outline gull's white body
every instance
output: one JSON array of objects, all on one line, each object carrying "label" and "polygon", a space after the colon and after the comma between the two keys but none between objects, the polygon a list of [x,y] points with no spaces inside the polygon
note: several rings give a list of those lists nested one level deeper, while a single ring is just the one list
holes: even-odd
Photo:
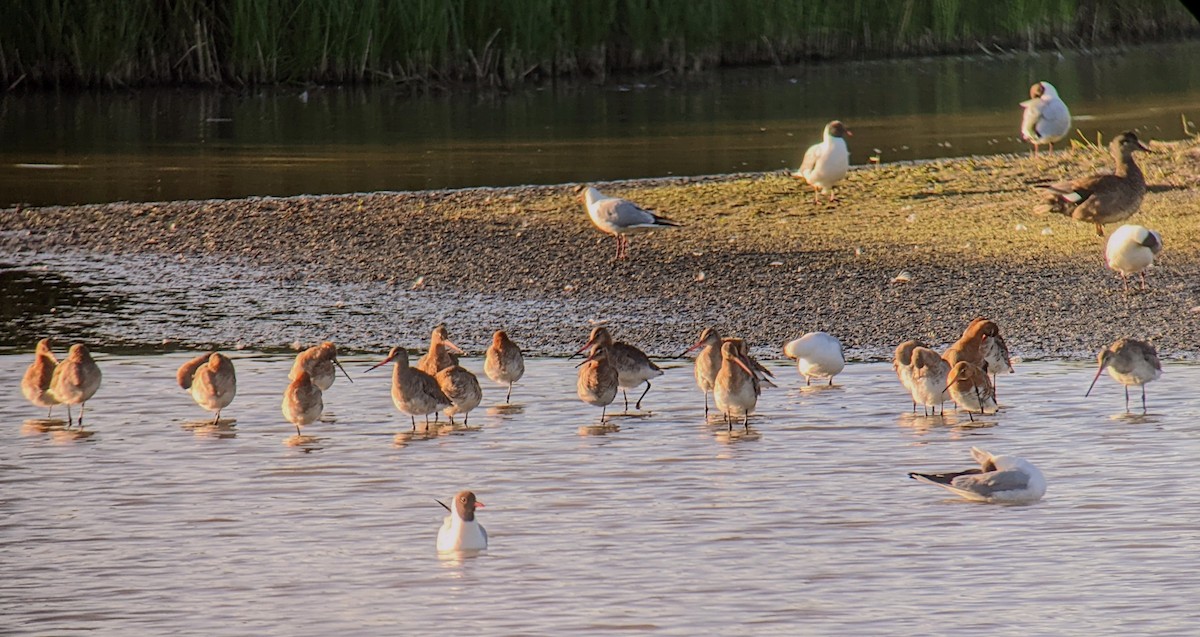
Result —
[{"label": "gull's white body", "polygon": [[1127,225],[1122,226],[1112,233],[1107,243],[1106,252],[1106,260],[1109,267],[1125,276],[1138,273],[1151,265],[1154,261],[1155,256],[1162,248],[1161,236],[1156,232],[1139,225]]},{"label": "gull's white body", "polygon": [[827,126],[823,136],[823,141],[808,148],[806,152],[800,169],[793,174],[794,177],[802,177],[808,183],[824,192],[830,190],[848,174],[849,166],[849,152],[847,144],[844,138],[834,137]]},{"label": "gull's white body", "polygon": [[[437,536],[437,551],[442,552],[471,551],[486,550],[488,541],[486,530],[475,518],[474,495],[468,491],[456,495],[449,509],[450,513],[446,516]],[[470,504],[465,515],[462,511],[463,504],[460,500],[464,495],[468,495]],[[471,517],[470,521],[464,518]]]},{"label": "gull's white body", "polygon": [[1021,129],[1022,137],[1036,146],[1042,144],[1051,144],[1062,139],[1071,131],[1071,117],[1068,108],[1058,95],[1056,89],[1048,82],[1040,82],[1045,92],[1041,97],[1032,98],[1021,103],[1024,108]]},{"label": "gull's white body", "polygon": [[920,474],[909,474],[916,480],[938,485],[968,500],[993,503],[1031,503],[1039,500],[1045,495],[1046,481],[1039,469],[1023,458],[1009,455],[993,455],[976,447],[972,447],[971,454],[983,467],[991,470],[954,477],[948,485]]},{"label": "gull's white body", "polygon": [[785,355],[797,361],[798,371],[808,382],[813,378],[832,378],[844,369],[845,361],[842,346],[838,339],[825,332],[810,332],[786,344],[784,348]]}]

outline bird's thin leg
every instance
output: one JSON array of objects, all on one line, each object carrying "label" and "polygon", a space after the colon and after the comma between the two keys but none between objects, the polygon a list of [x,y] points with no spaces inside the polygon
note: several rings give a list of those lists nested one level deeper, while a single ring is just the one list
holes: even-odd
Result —
[{"label": "bird's thin leg", "polygon": [[1144,271],[1143,272],[1139,272],[1139,274],[1141,282],[1141,289],[1146,291],[1147,287],[1146,280],[1145,276]]},{"label": "bird's thin leg", "polygon": [[1095,224],[1096,227],[1097,235],[1103,237],[1104,235],[1104,231],[1103,226],[1101,223],[1097,222]]},{"label": "bird's thin leg", "polygon": [[640,396],[635,405],[635,409],[641,410],[641,404],[642,400],[651,388],[651,384],[646,380],[646,388],[641,396]]},{"label": "bird's thin leg", "polygon": [[708,419],[710,408],[709,410],[708,392],[706,391],[704,392],[705,404],[705,416],[706,420]]},{"label": "bird's thin leg", "polygon": [[626,391],[622,388],[622,392],[624,399],[625,407],[625,411],[628,412],[628,399]]},{"label": "bird's thin leg", "polygon": [[467,413],[464,413],[464,426],[468,426],[469,422],[469,412],[465,412]]},{"label": "bird's thin leg", "polygon": [[80,413],[79,417],[77,421],[78,426],[82,429],[83,425],[84,412],[85,408],[85,403],[81,401],[80,408]]},{"label": "bird's thin leg", "polygon": [[1128,385],[1125,385],[1125,399],[1126,413],[1129,413],[1129,398]]},{"label": "bird's thin leg", "polygon": [[455,421],[454,420],[453,415],[448,415],[449,423],[452,427],[455,425]]},{"label": "bird's thin leg", "polygon": [[72,424],[72,417],[70,404],[68,402],[67,406],[68,414],[68,423],[67,428],[70,428]]},{"label": "bird's thin leg", "polygon": [[833,385],[833,378],[832,375],[829,379],[828,384],[828,386],[832,387]]},{"label": "bird's thin leg", "polygon": [[1145,388],[1144,383],[1141,387],[1142,391],[1142,397],[1143,415],[1147,414],[1146,397]]},{"label": "bird's thin leg", "polygon": [[973,413],[968,408],[968,414],[970,422],[974,422]]},{"label": "bird's thin leg", "polygon": [[506,396],[506,404],[509,404],[511,400],[511,393],[513,384],[511,381],[509,384],[508,392]]},{"label": "bird's thin leg", "polygon": [[416,430],[415,415],[409,416],[412,420],[412,430],[414,431]]},{"label": "bird's thin leg", "polygon": [[606,421],[606,405],[602,405],[602,412],[601,423],[607,422]]},{"label": "bird's thin leg", "polygon": [[811,378],[807,376],[806,377],[806,386],[811,386]]},{"label": "bird's thin leg", "polygon": [[928,406],[922,405],[924,414],[923,412],[924,417],[928,417],[929,415],[927,407]]},{"label": "bird's thin leg", "polygon": [[745,431],[749,432],[748,431],[748,423],[749,415],[748,411],[747,411],[744,416],[744,423],[743,421]]},{"label": "bird's thin leg", "polygon": [[915,400],[913,400],[912,405],[912,413],[914,413],[915,415],[916,404]]},{"label": "bird's thin leg", "polygon": [[215,417],[213,423],[212,421],[212,426],[216,426],[219,422],[220,418],[220,411],[218,410]]},{"label": "bird's thin leg", "polygon": [[813,186],[814,194],[814,203],[819,205],[820,203],[819,192],[820,194],[820,188],[817,186]]},{"label": "bird's thin leg", "polygon": [[300,437],[301,435],[300,427],[297,423],[295,426],[297,434],[297,437]]}]

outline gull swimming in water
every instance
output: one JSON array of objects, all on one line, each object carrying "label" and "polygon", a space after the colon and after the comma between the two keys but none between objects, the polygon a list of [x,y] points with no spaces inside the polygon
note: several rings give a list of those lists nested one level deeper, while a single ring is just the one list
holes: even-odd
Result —
[{"label": "gull swimming in water", "polygon": [[628,259],[628,235],[657,229],[682,226],[682,224],[644,209],[628,200],[604,195],[592,186],[580,185],[575,188],[576,195],[584,202],[591,220],[599,230],[614,237],[617,242],[616,260]]},{"label": "gull swimming in water", "polygon": [[437,551],[442,552],[469,551],[486,550],[488,540],[486,530],[476,519],[476,509],[484,507],[472,491],[465,490],[458,493],[454,498],[452,507],[438,501],[450,513],[445,518],[437,537]]},{"label": "gull swimming in water", "polygon": [[835,120],[827,124],[823,132],[823,141],[808,148],[803,159],[801,167],[791,175],[796,178],[802,178],[814,188],[814,202],[819,203],[819,192],[828,191],[830,203],[835,200],[834,186],[847,176],[849,168],[849,153],[845,138],[852,135],[842,122]]},{"label": "gull swimming in water", "polygon": [[1036,502],[1042,498],[1046,489],[1046,481],[1039,469],[1025,459],[1010,455],[994,455],[977,447],[972,447],[971,452],[973,458],[980,464],[980,468],[956,472],[938,473],[908,473],[909,477],[919,481],[938,485],[966,499],[979,502],[1015,504]]},{"label": "gull swimming in water", "polygon": [[1022,137],[1033,145],[1032,156],[1037,157],[1040,144],[1048,144],[1053,153],[1053,143],[1060,140],[1070,132],[1071,118],[1068,107],[1059,96],[1055,87],[1048,82],[1040,81],[1030,87],[1030,99],[1020,103],[1024,109],[1021,127]]}]

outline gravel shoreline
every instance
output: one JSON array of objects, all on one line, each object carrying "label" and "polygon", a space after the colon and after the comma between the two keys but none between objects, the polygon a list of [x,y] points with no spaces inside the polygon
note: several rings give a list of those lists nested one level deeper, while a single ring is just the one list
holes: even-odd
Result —
[{"label": "gravel shoreline", "polygon": [[[1142,163],[1151,187],[1141,211],[1131,220],[1163,232],[1165,249],[1149,278],[1150,290],[1124,292],[1119,277],[1104,267],[1102,241],[1087,224],[1029,213],[1039,198],[1032,184],[1105,168],[1110,161],[1095,148],[1061,152],[1038,161],[1010,155],[885,165],[855,170],[839,190],[840,204],[816,206],[802,185],[780,173],[653,179],[597,184],[604,192],[628,197],[686,224],[684,228],[633,237],[629,262],[613,262],[613,240],[596,232],[568,186],[552,186],[11,209],[0,211],[0,241],[7,270],[43,269],[94,294],[130,297],[126,313],[88,313],[95,337],[123,344],[276,348],[332,337],[349,350],[375,351],[391,343],[420,349],[437,320],[447,320],[453,337],[470,351],[482,351],[492,330],[503,326],[530,352],[557,356],[575,351],[595,322],[606,322],[617,336],[660,356],[678,354],[708,324],[748,339],[760,353],[778,356],[781,343],[813,329],[833,332],[856,358],[887,358],[897,342],[916,336],[937,344],[952,342],[975,315],[997,319],[1015,353],[1025,357],[1087,357],[1121,335],[1149,338],[1166,356],[1187,358],[1200,342],[1200,145],[1193,141],[1157,144]],[[41,332],[72,337],[72,314],[18,311],[6,340],[19,341]],[[892,282],[902,270],[912,281]]]}]

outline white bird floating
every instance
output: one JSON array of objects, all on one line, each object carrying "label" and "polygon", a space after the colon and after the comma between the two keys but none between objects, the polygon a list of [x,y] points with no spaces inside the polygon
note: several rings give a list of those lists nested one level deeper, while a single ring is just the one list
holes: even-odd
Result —
[{"label": "white bird floating", "polygon": [[446,516],[437,536],[437,552],[475,551],[487,549],[487,534],[485,529],[475,518],[476,509],[485,505],[477,500],[473,491],[465,490],[458,493],[453,500],[453,507],[437,501],[451,513]]},{"label": "white bird floating", "polygon": [[977,447],[972,447],[971,452],[973,458],[979,463],[981,467],[958,472],[936,473],[924,473],[910,472],[909,477],[919,481],[938,485],[968,500],[983,502],[1015,504],[1036,502],[1042,498],[1046,489],[1046,481],[1040,470],[1023,458],[1010,455],[994,455]]},{"label": "white bird floating", "polygon": [[784,353],[787,357],[797,360],[798,372],[806,379],[806,385],[811,385],[812,378],[829,378],[829,385],[833,385],[833,377],[842,371],[845,366],[844,352],[840,340],[825,332],[810,332],[784,345]]},{"label": "white bird floating", "polygon": [[1109,268],[1121,274],[1125,289],[1128,290],[1128,276],[1135,273],[1140,275],[1142,289],[1146,289],[1144,270],[1153,264],[1156,255],[1161,251],[1163,246],[1160,234],[1143,226],[1127,224],[1123,225],[1113,232],[1107,243],[1106,252],[1106,261]]}]

